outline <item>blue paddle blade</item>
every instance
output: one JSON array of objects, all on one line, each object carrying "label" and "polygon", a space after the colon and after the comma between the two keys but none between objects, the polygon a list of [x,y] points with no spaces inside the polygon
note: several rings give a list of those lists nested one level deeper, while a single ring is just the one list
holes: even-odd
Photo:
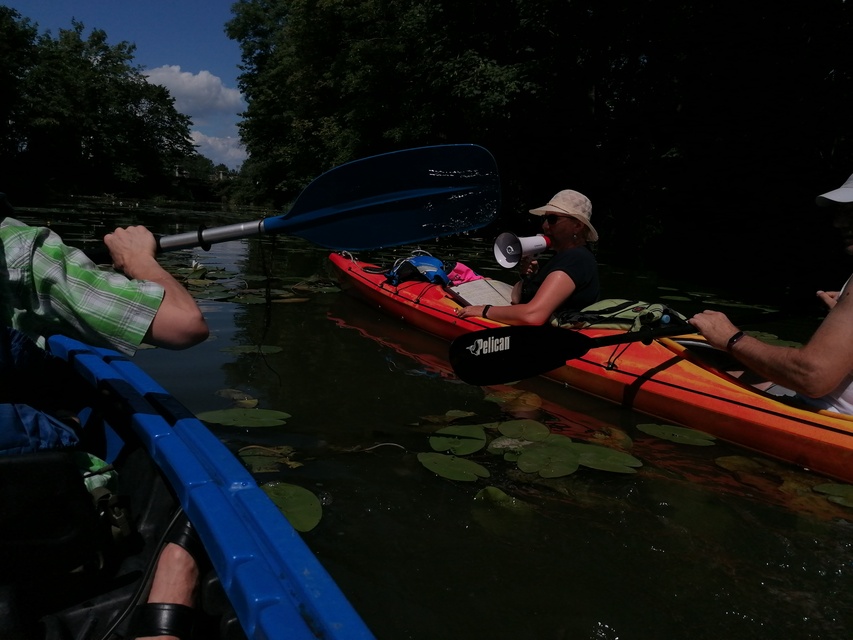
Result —
[{"label": "blue paddle blade", "polygon": [[299,196],[287,214],[263,220],[263,233],[281,233],[297,236],[323,247],[336,250],[364,250],[415,243],[475,230],[493,221],[500,207],[500,180],[494,157],[482,147],[470,144],[457,144],[415,148],[370,157],[341,165],[316,178]]}]

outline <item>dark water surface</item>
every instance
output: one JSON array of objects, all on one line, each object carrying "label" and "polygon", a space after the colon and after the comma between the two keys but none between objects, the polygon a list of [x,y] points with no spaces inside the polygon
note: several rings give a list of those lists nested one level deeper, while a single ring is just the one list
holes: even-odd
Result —
[{"label": "dark water surface", "polygon": [[[209,341],[189,351],[143,350],[134,360],[195,413],[231,406],[217,391],[227,388],[240,389],[258,399],[258,407],[290,413],[286,426],[258,429],[211,427],[235,451],[244,444],[291,445],[301,466],[259,476],[258,481],[281,480],[308,488],[325,502],[321,524],[303,536],[378,638],[385,640],[452,638],[517,640],[707,638],[851,638],[853,628],[853,510],[831,503],[810,488],[824,479],[721,442],[707,448],[679,445],[644,435],[635,426],[651,419],[540,379],[486,390],[454,379],[445,360],[447,344],[408,327],[343,293],[296,289],[303,301],[248,304],[229,300],[201,302],[213,333]],[[644,463],[635,475],[621,475],[582,468],[564,479],[534,481],[507,462],[484,453],[476,459],[489,468],[492,477],[469,483],[444,480],[421,466],[415,455],[430,450],[427,436],[441,425],[436,418],[456,409],[473,413],[476,423],[531,416],[578,440],[633,440],[631,452]],[[236,289],[291,289],[295,283],[329,280],[328,252],[295,239],[237,241],[163,257],[174,264],[198,262]],[[606,296],[662,299],[685,313],[720,302],[719,292],[699,292],[602,265]],[[491,262],[491,238],[448,241],[428,248],[439,257],[461,259],[482,272],[510,278]],[[529,504],[526,510],[490,509],[473,497],[489,484]],[[774,327],[782,337],[802,341],[817,323],[811,319]],[[530,392],[541,407],[515,407],[499,401],[518,389]],[[283,350],[266,356],[223,351],[234,345],[275,345]],[[90,222],[79,229],[81,237],[98,232]],[[386,262],[408,250],[375,255]],[[174,224],[159,229],[167,234],[185,230]],[[28,213],[36,223],[47,214],[34,210]],[[101,235],[116,225],[112,220],[99,226]],[[95,211],[91,220],[101,220],[109,214]]]}]

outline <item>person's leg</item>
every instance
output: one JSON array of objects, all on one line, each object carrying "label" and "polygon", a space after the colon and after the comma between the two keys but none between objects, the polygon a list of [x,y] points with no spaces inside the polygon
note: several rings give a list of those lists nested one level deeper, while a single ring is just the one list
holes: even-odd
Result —
[{"label": "person's leg", "polygon": [[199,559],[206,558],[202,545],[190,522],[182,515],[167,538],[167,542],[159,555],[146,604],[137,607],[129,631],[131,637],[141,640],[190,640],[196,615],[194,609],[200,582]]},{"label": "person's leg", "polygon": [[[199,574],[198,567],[191,554],[179,545],[170,543],[163,550],[159,557],[147,603],[169,603],[191,607],[195,605]],[[176,636],[141,636],[139,640],[152,640],[156,638],[160,640],[187,640]]]}]

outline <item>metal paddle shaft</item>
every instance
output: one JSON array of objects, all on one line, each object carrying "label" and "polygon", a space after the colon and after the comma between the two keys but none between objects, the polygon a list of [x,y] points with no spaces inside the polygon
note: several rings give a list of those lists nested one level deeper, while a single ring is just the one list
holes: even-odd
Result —
[{"label": "metal paddle shaft", "polygon": [[158,238],[158,250],[167,251],[268,234],[286,234],[300,237],[320,246],[335,250],[363,250],[416,243],[482,228],[494,219],[500,206],[500,181],[494,157],[482,147],[470,143],[416,148],[369,157],[341,165],[321,175],[306,187],[286,214],[265,219]]},{"label": "metal paddle shaft", "polygon": [[560,328],[549,325],[539,326],[509,326],[482,330],[465,334],[454,339],[450,345],[449,358],[453,370],[462,381],[475,385],[502,384],[546,373],[565,365],[566,361],[583,356],[591,349],[610,345],[640,341],[649,342],[658,337],[692,334],[696,331],[689,324],[675,324],[657,328],[597,337],[591,337],[574,330]]}]

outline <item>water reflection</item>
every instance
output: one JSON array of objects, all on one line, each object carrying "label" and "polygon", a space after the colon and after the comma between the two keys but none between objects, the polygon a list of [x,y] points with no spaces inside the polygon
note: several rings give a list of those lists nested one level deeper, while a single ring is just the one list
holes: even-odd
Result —
[{"label": "water reflection", "polygon": [[[258,480],[283,479],[325,497],[323,520],[305,538],[379,639],[476,639],[847,638],[853,625],[853,512],[810,491],[821,478],[720,442],[711,447],[686,447],[644,435],[635,426],[649,419],[536,378],[514,387],[485,390],[459,383],[449,372],[444,343],[415,331],[338,292],[316,292],[301,303],[237,304],[227,301],[203,302],[214,337],[190,352],[143,351],[135,360],[196,413],[228,406],[216,390],[236,387],[259,399],[259,406],[292,414],[284,427],[264,429],[214,428],[233,450],[247,443],[292,445],[302,466],[262,475]],[[645,464],[636,475],[618,475],[584,469],[558,481],[532,480],[498,457],[480,457],[492,474],[488,481],[452,482],[431,474],[417,460],[416,453],[429,450],[430,418],[453,410],[469,411],[484,422],[531,415],[575,439],[625,446]],[[193,251],[178,257],[229,273],[237,287],[286,289],[306,280],[329,277],[327,252],[292,238],[222,244],[207,252]],[[499,277],[505,272],[481,259],[490,255],[491,239],[430,247]],[[485,507],[473,497],[487,483],[526,501],[533,509],[521,513]],[[606,285],[631,287],[631,297],[677,293],[605,266]],[[222,347],[248,344],[281,346],[276,355],[229,354]],[[539,399],[539,404],[497,402],[495,396],[521,390]],[[392,262],[400,252],[389,250],[370,257]],[[386,441],[402,446],[371,448]]]}]

